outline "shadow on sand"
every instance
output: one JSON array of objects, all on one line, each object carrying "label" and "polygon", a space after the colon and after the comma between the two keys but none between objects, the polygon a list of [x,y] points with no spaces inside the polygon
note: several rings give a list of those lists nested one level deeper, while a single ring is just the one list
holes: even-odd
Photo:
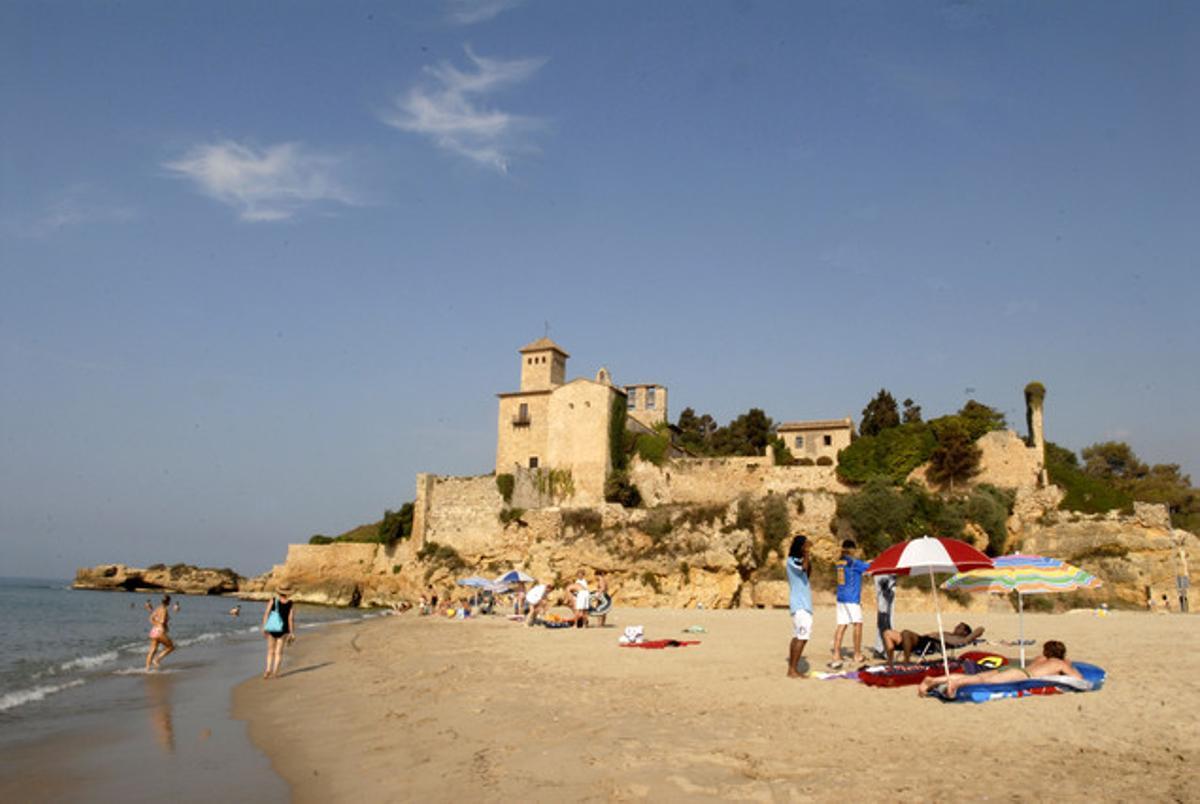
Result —
[{"label": "shadow on sand", "polygon": [[327,661],[318,664],[310,665],[289,670],[279,674],[278,678],[283,678],[298,674],[315,671],[335,663],[332,661]]}]

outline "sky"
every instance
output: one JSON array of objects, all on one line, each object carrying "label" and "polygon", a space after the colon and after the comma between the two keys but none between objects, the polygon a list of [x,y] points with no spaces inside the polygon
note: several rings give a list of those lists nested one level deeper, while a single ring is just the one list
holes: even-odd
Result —
[{"label": "sky", "polygon": [[497,393],[518,387],[518,348],[547,333],[570,353],[569,377],[608,367],[617,383],[655,382],[669,386],[672,419],[688,406],[724,422],[754,406],[778,420],[855,417],[881,387],[940,416],[975,398],[1000,409],[1023,431],[1025,383],[1046,384],[1046,437],[1074,450],[1105,439],[1127,440],[1145,461],[1177,463],[1199,481],[1200,226],[1200,5],[1183,2],[852,2],[337,2],[92,3],[10,0],[0,11],[0,575],[69,577],[79,565],[189,562],[258,574],[284,559],[287,544],[372,521],[414,497],[416,473],[487,474],[494,462]]}]

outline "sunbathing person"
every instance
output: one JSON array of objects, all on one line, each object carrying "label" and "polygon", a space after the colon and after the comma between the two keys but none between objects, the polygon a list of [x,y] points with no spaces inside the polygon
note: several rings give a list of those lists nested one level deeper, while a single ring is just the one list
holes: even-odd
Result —
[{"label": "sunbathing person", "polygon": [[[904,662],[909,664],[913,652],[921,654],[935,647],[940,653],[941,643],[938,632],[920,634],[906,629],[901,631],[888,630],[883,633],[885,651],[888,665],[892,666],[896,649],[901,648],[904,654]],[[974,631],[966,622],[961,622],[951,631],[942,633],[947,648],[959,648],[971,643],[983,633],[982,627]]]},{"label": "sunbathing person", "polygon": [[918,689],[918,696],[926,696],[931,689],[941,684],[946,684],[946,697],[954,699],[959,688],[966,685],[1003,683],[1061,675],[1066,675],[1082,679],[1081,675],[1066,658],[1066,649],[1063,642],[1052,640],[1044,644],[1043,655],[1034,660],[1026,667],[1008,666],[971,675],[963,674],[953,674],[927,678],[922,681]]}]

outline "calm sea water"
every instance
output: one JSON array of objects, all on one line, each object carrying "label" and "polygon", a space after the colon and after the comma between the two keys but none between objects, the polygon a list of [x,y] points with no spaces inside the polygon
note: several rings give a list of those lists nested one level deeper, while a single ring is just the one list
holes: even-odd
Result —
[{"label": "calm sea water", "polygon": [[[249,743],[244,724],[230,718],[232,686],[261,672],[265,646],[259,628],[265,603],[242,602],[241,616],[233,618],[227,612],[241,601],[232,598],[177,596],[181,611],[172,613],[170,632],[178,648],[156,673],[143,671],[149,626],[142,593],[72,591],[65,580],[0,579],[0,772],[0,800],[96,801],[160,799],[189,802],[253,799],[261,804],[289,799],[286,785],[272,772],[266,757]],[[377,614],[297,605],[298,639],[311,629],[343,622],[346,627]],[[298,666],[285,654],[283,674],[319,669]]]},{"label": "calm sea water", "polygon": [[[0,722],[25,714],[50,714],[47,707],[32,705],[47,702],[63,691],[140,672],[144,665],[149,626],[144,601],[158,602],[158,596],[132,593],[71,590],[66,580],[0,579]],[[264,603],[252,603],[224,597],[175,596],[181,611],[171,613],[170,632],[178,650],[164,662],[163,669],[168,672],[173,664],[205,655],[205,648],[248,641],[261,646],[259,627]],[[297,621],[302,628],[363,615],[335,609],[298,606]],[[227,611],[241,602],[241,617],[231,617]]]}]

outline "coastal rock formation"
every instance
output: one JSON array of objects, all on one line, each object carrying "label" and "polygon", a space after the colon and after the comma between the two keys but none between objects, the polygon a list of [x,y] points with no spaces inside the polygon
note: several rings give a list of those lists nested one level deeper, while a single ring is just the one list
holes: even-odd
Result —
[{"label": "coastal rock formation", "polygon": [[71,588],[93,590],[172,593],[200,595],[232,594],[237,592],[243,579],[231,569],[204,568],[181,564],[170,566],[159,564],[144,569],[131,567],[121,564],[103,564],[95,567],[78,569]]}]

